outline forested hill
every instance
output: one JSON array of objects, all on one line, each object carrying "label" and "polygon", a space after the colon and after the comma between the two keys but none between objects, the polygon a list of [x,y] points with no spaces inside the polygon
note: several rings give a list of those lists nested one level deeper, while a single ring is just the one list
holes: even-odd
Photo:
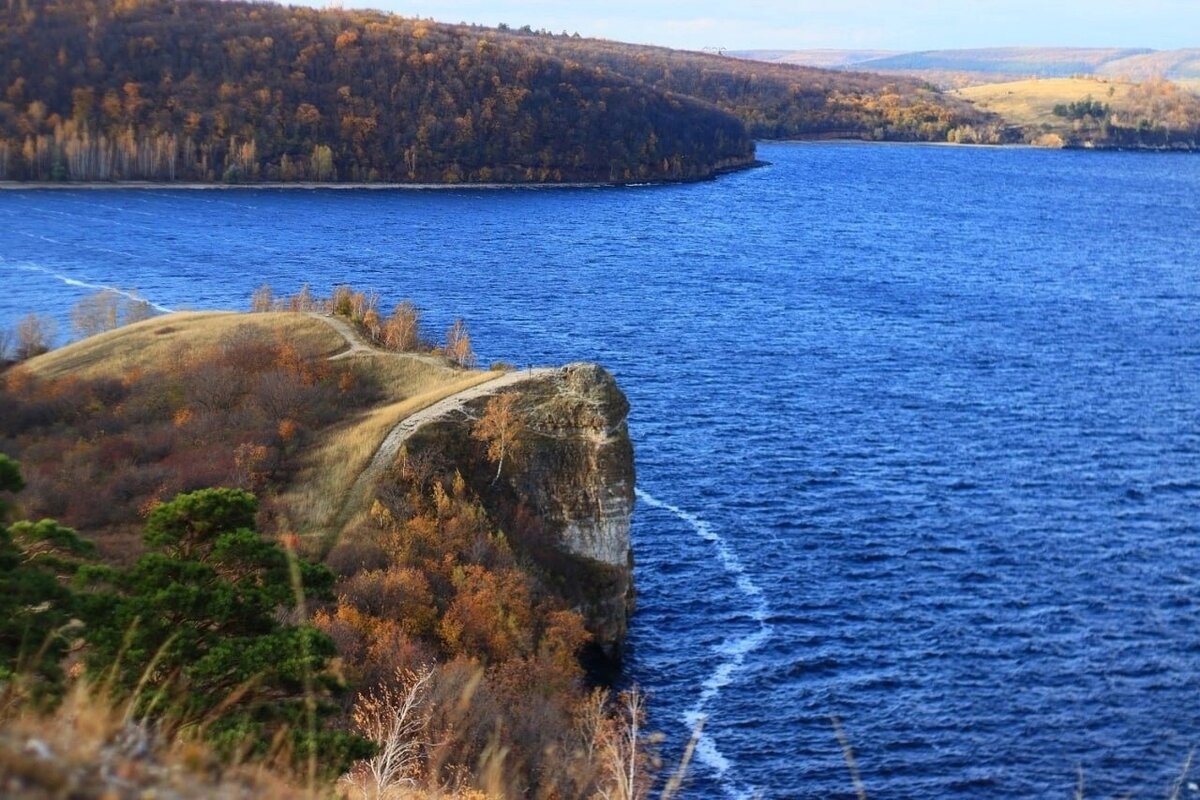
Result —
[{"label": "forested hill", "polygon": [[213,0],[5,0],[0,6],[0,179],[32,180],[361,181],[434,182],[614,181],[697,178],[753,161],[753,144],[740,120],[706,102],[670,93],[593,64],[565,60],[499,33],[367,12],[326,11]]},{"label": "forested hill", "polygon": [[781,63],[766,63],[727,56],[537,33],[514,31],[507,34],[549,55],[597,65],[631,77],[658,89],[704,99],[741,118],[755,139],[818,138],[849,138],[896,141],[945,141],[959,138],[958,133],[969,129],[999,142],[1005,134],[1003,120],[940,91],[920,79],[821,69]]}]

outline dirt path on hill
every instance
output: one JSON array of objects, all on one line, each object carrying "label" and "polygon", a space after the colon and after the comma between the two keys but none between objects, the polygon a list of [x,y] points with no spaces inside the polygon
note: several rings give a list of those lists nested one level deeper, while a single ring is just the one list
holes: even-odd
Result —
[{"label": "dirt path on hill", "polygon": [[[457,412],[465,412],[466,405],[472,401],[510,386],[558,372],[557,368],[535,368],[523,370],[513,370],[449,396],[411,414],[398,422],[383,439],[368,464],[355,480],[333,525],[339,535],[348,520],[348,511],[354,499],[364,496],[369,488],[394,461],[404,443],[424,425]],[[348,322],[335,316],[329,316],[316,312],[309,312],[309,316],[320,320],[341,334],[350,348],[329,358],[336,360],[362,355],[371,356],[409,357],[445,363],[433,356],[383,351],[367,343]]]},{"label": "dirt path on hill", "polygon": [[356,482],[355,489],[362,483],[368,482],[379,476],[396,458],[403,443],[424,425],[457,412],[465,412],[465,406],[472,401],[519,383],[552,374],[559,370],[551,368],[539,368],[509,372],[445,398],[412,414],[399,422],[383,440],[368,466]]},{"label": "dirt path on hill", "polygon": [[338,360],[352,357],[358,355],[374,355],[381,352],[361,338],[351,325],[344,320],[334,316],[318,312],[308,312],[308,316],[318,320],[331,327],[344,338],[349,348],[345,351],[331,356],[329,360]]},{"label": "dirt path on hill", "polygon": [[307,312],[308,316],[318,320],[331,327],[343,337],[349,347],[346,351],[331,356],[329,360],[338,360],[360,356],[387,356],[412,359],[440,366],[446,366],[447,362],[436,356],[422,353],[394,352],[381,349],[368,342],[351,323],[339,317],[318,312]]},{"label": "dirt path on hill", "polygon": [[397,423],[384,438],[368,464],[355,480],[347,494],[346,499],[334,523],[334,529],[339,536],[349,521],[356,500],[366,497],[367,493],[395,460],[405,442],[425,425],[455,413],[465,413],[467,403],[511,386],[558,372],[553,368],[537,368],[508,372],[449,396],[409,415]]}]

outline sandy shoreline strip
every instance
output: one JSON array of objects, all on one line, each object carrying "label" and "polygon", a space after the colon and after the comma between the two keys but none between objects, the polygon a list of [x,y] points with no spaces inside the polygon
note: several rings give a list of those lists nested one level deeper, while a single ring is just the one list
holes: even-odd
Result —
[{"label": "sandy shoreline strip", "polygon": [[323,190],[424,191],[540,189],[577,189],[620,188],[658,184],[560,183],[462,183],[458,184],[362,183],[271,182],[244,184],[221,184],[217,183],[132,181],[122,182],[38,182],[0,181],[0,191],[83,190],[93,191],[118,190],[242,191],[247,190],[301,190],[310,191]]}]

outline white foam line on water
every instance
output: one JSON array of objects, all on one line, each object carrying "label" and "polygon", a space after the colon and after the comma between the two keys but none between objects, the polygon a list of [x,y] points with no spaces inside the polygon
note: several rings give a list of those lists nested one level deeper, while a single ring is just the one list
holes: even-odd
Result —
[{"label": "white foam line on water", "polygon": [[[771,608],[762,590],[752,579],[738,555],[726,540],[706,521],[691,513],[657,498],[639,488],[635,492],[639,500],[652,507],[669,512],[685,522],[703,539],[712,544],[723,567],[750,604],[750,616],[758,625],[758,629],[751,634],[727,639],[716,651],[725,658],[702,684],[702,691],[694,704],[684,714],[683,721],[693,731],[697,724],[708,717],[706,710],[720,695],[722,689],[731,684],[744,669],[747,656],[765,644],[774,630],[767,621],[771,615]],[[753,787],[739,789],[728,776],[733,764],[719,749],[710,732],[706,730],[697,742],[696,755],[699,761],[713,770],[725,791],[733,798],[748,798],[756,795]]]},{"label": "white foam line on water", "polygon": [[172,309],[151,301],[134,293],[110,286],[78,279],[39,265],[27,263],[12,263],[0,258],[0,263],[4,263],[15,269],[43,274],[58,280],[67,285],[80,288],[86,288],[113,292],[132,300],[146,302],[153,308],[163,313],[172,313]]}]

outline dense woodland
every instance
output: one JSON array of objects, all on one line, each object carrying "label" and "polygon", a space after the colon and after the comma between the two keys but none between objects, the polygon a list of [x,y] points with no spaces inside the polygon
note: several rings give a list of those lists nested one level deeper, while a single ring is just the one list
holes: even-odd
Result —
[{"label": "dense woodland", "polygon": [[997,125],[997,121],[916,81],[825,71],[541,33],[447,25],[383,14],[206,0],[1,0],[0,26],[0,180],[98,180],[482,182],[676,180],[702,177],[753,161],[753,138],[826,137],[943,141],[957,127]]},{"label": "dense woodland", "polygon": [[707,103],[664,93],[597,67],[565,62],[496,36],[389,15],[196,0],[6,0],[0,16],[0,178],[93,180],[126,179],[229,181],[609,181],[695,178],[753,158],[753,145],[739,121]]},{"label": "dense woodland", "polygon": [[741,118],[755,139],[842,138],[899,141],[946,141],[950,132],[961,127],[1003,129],[1001,119],[946,95],[921,80],[760,62],[710,54],[534,33],[511,32],[507,35],[549,54],[588,64],[597,64],[661,90],[701,98]]}]

